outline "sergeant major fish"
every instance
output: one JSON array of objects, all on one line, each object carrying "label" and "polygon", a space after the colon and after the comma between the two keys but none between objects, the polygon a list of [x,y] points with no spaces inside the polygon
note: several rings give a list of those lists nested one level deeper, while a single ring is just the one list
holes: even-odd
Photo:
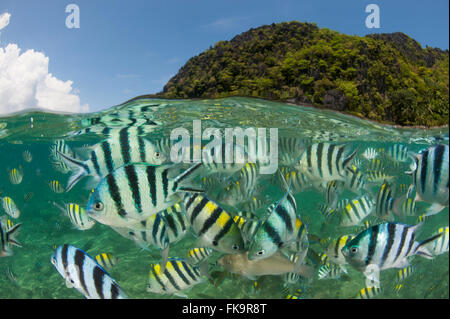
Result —
[{"label": "sergeant major fish", "polygon": [[173,195],[181,191],[202,191],[184,186],[182,182],[203,164],[199,163],[192,166],[174,178],[169,178],[169,172],[173,165],[167,165],[157,166],[142,164],[134,164],[123,166],[115,170],[104,177],[90,195],[88,201],[86,210],[89,216],[94,219],[103,224],[118,227],[130,227],[150,216],[175,204],[176,200]]},{"label": "sergeant major fish", "polygon": [[417,230],[422,224],[418,224],[414,226],[398,223],[391,223],[387,222],[369,228],[359,234],[344,246],[342,252],[347,262],[358,270],[363,272],[367,278],[377,283],[379,282],[379,275],[378,271],[391,268],[403,268],[409,266],[408,257],[414,255],[419,255],[431,260],[433,256],[425,245],[441,236],[442,234],[435,235],[427,239],[420,242],[415,241],[415,234]]},{"label": "sergeant major fish", "polygon": [[84,161],[69,157],[68,155],[58,152],[74,173],[69,178],[66,191],[72,189],[79,180],[85,176],[92,176],[97,180],[112,172],[117,168],[130,163],[137,163],[139,162],[156,165],[160,165],[166,161],[166,156],[159,151],[154,143],[137,135],[132,129],[127,127],[120,130],[117,135],[114,135],[107,139],[91,147],[85,148],[83,152],[87,152],[88,158]]},{"label": "sergeant major fish", "polygon": [[65,244],[58,247],[51,257],[50,260],[60,274],[66,281],[67,287],[74,287],[88,299],[123,299],[128,297],[117,283],[95,260],[82,250],[72,245]]}]

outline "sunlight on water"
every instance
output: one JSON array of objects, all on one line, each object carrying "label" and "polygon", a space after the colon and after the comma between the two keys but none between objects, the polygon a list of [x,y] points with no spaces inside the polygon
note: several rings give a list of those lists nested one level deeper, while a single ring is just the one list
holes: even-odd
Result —
[{"label": "sunlight on water", "polygon": [[[84,298],[76,289],[66,287],[65,281],[50,262],[50,257],[59,245],[70,244],[84,250],[92,257],[104,252],[110,253],[118,259],[117,264],[108,271],[130,298],[180,298],[176,296],[148,293],[146,289],[150,265],[161,261],[161,250],[153,247],[145,251],[131,240],[123,237],[108,226],[98,222],[89,230],[78,230],[71,222],[53,203],[77,203],[85,208],[93,185],[85,177],[68,192],[56,193],[49,185],[55,179],[65,188],[70,175],[51,163],[50,149],[56,140],[62,140],[83,158],[86,152],[79,151],[83,146],[96,144],[108,137],[105,128],[116,129],[131,126],[143,128],[142,135],[154,142],[169,137],[172,130],[183,126],[192,134],[194,120],[201,120],[201,128],[278,128],[278,139],[289,137],[300,139],[305,147],[319,142],[344,143],[357,153],[352,163],[368,174],[371,163],[362,155],[369,148],[374,148],[383,168],[377,169],[392,177],[392,186],[395,198],[403,197],[412,179],[405,172],[411,170],[411,161],[400,162],[391,159],[387,154],[393,144],[402,144],[415,154],[438,143],[448,145],[448,128],[422,129],[399,129],[328,111],[250,98],[229,98],[213,100],[172,100],[146,99],[133,101],[98,113],[70,115],[29,112],[0,119],[0,197],[11,197],[21,213],[15,220],[0,208],[1,214],[9,218],[15,224],[22,223],[17,239],[23,247],[11,247],[14,255],[0,258],[0,298]],[[448,252],[429,260],[416,255],[408,258],[415,271],[404,280],[400,291],[395,291],[398,269],[386,269],[381,272],[381,292],[376,298],[448,298]],[[229,274],[216,262],[223,254],[215,250],[209,259],[209,272],[215,283],[207,280],[182,293],[191,298],[286,298],[283,275],[259,277],[256,289],[253,280]],[[318,239],[334,239],[343,234],[357,234],[363,227],[341,227],[338,222],[327,222],[318,205],[326,203],[325,192],[318,188],[306,188],[294,191],[298,214],[307,225],[310,250],[318,255],[324,251],[324,246]],[[354,298],[365,285],[364,274],[347,264],[348,275],[337,279],[318,280],[317,273],[320,266],[309,254],[305,263],[315,269],[311,280],[303,279],[289,287],[291,294],[298,288],[302,289],[301,298]],[[260,175],[254,196],[268,202],[256,215],[263,218],[266,207],[280,199],[284,192],[277,174]],[[439,213],[428,218],[418,235],[418,241],[428,238],[441,227],[448,226],[448,205]],[[179,241],[170,245],[169,256],[185,258],[189,249],[196,247],[197,241],[191,230]],[[432,203],[416,202],[417,210],[413,216],[399,216],[391,214],[388,220],[413,225]],[[224,187],[231,177],[231,173],[205,193],[218,202]],[[373,183],[363,192],[374,198],[383,180]],[[223,204],[232,215],[243,209],[241,203]],[[338,199],[355,199],[355,193],[343,188]],[[24,178],[15,185],[10,173],[15,167]],[[279,159],[284,155],[279,145]],[[201,175],[192,182],[200,183]]]}]

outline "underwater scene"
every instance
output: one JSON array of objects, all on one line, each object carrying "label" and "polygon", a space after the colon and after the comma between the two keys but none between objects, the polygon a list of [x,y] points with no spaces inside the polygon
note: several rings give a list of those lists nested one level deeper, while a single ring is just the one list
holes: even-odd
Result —
[{"label": "underwater scene", "polygon": [[[99,298],[290,299],[417,298],[436,299],[449,298],[449,133],[448,128],[398,128],[327,110],[250,98],[195,100],[138,99],[96,113],[78,114],[59,114],[30,111],[0,118],[0,298],[53,298],[58,299]],[[230,141],[225,138],[231,130],[236,137]]]}]

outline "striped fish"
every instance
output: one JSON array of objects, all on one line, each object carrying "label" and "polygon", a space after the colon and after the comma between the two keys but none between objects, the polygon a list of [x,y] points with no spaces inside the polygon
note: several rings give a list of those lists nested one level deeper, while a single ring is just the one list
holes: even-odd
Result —
[{"label": "striped fish", "polygon": [[414,268],[413,266],[409,266],[401,269],[397,272],[396,281],[398,283],[405,280],[406,278],[410,277],[414,270]]},{"label": "striped fish", "polygon": [[340,226],[346,227],[351,226],[360,225],[363,220],[372,213],[375,206],[373,200],[366,195],[360,197],[349,201],[347,205],[341,209],[342,214],[341,217]]},{"label": "striped fish", "polygon": [[22,156],[27,163],[28,161],[28,163],[32,161],[32,155],[30,151],[29,150],[25,150],[22,155]]},{"label": "striped fish", "polygon": [[381,186],[376,197],[375,210],[376,217],[377,216],[381,218],[385,218],[388,217],[393,208],[394,204],[393,192],[391,187],[386,180]]},{"label": "striped fish", "polygon": [[198,245],[202,247],[208,247],[221,252],[233,254],[242,253],[244,250],[244,241],[240,230],[238,226],[234,221],[231,215],[221,208],[218,204],[201,194],[186,193],[183,200],[186,213],[192,229],[195,234],[198,238]]},{"label": "striped fish", "polygon": [[64,174],[66,174],[71,171],[70,167],[68,166],[60,154],[61,153],[71,158],[77,159],[78,157],[77,156],[72,150],[65,142],[64,140],[56,140],[50,147],[50,159],[54,168]]},{"label": "striped fish", "polygon": [[166,161],[166,156],[158,150],[154,143],[137,135],[130,127],[120,129],[118,133],[103,141],[91,147],[82,150],[87,153],[88,158],[84,161],[73,158],[63,153],[58,152],[74,173],[69,178],[66,191],[72,189],[79,180],[85,176],[92,176],[99,179],[111,173],[117,168],[132,163],[144,163],[156,165],[160,165]]},{"label": "striped fish", "polygon": [[175,294],[201,283],[206,282],[200,271],[199,267],[190,264],[183,259],[175,258],[169,258],[163,271],[160,264],[152,265],[149,274],[147,286],[147,292],[162,294]]},{"label": "striped fish", "polygon": [[394,206],[394,212],[397,212],[398,215],[403,216],[415,216],[417,212],[417,209],[415,200],[415,196],[414,196],[412,191],[414,187],[411,185],[406,194],[401,200],[396,202]]},{"label": "striped fish", "polygon": [[355,165],[351,165],[346,169],[345,174],[345,181],[343,187],[354,193],[361,194],[365,190],[366,184],[366,179],[363,173]]},{"label": "striped fish", "polygon": [[368,160],[371,160],[377,157],[378,153],[377,152],[374,148],[368,147],[362,154],[362,156]]},{"label": "striped fish", "polygon": [[268,216],[256,232],[249,246],[248,257],[249,260],[255,260],[255,261],[267,258],[275,254],[280,247],[284,245],[293,243],[297,238],[298,233],[297,224],[297,207],[295,199],[289,189],[284,196],[276,203],[271,205],[269,208],[269,214]]},{"label": "striped fish", "polygon": [[237,225],[241,231],[244,241],[247,245],[249,243],[255,234],[256,230],[261,226],[262,221],[258,219],[258,217],[252,213],[243,211],[244,212],[239,212],[234,218],[234,220]]},{"label": "striped fish", "polygon": [[325,253],[327,257],[327,260],[331,262],[339,265],[343,265],[347,264],[347,260],[346,262],[345,257],[341,251],[344,246],[354,238],[354,236],[350,235],[342,235],[330,242],[325,249]]},{"label": "striped fish", "polygon": [[176,204],[151,216],[128,228],[121,229],[115,228],[115,230],[127,238],[134,240],[138,245],[146,250],[148,245],[151,245],[163,250],[167,248],[169,244],[177,242],[185,236],[189,228],[189,223],[186,216],[183,211],[180,204],[176,202]]},{"label": "striped fish", "polygon": [[278,150],[279,158],[278,163],[281,165],[294,165],[298,160],[300,156],[307,146],[308,142],[302,139],[295,137],[279,137],[278,142],[278,146],[279,152]]},{"label": "striped fish", "polygon": [[442,236],[433,241],[427,245],[428,249],[435,255],[439,255],[445,253],[449,251],[449,227],[450,226],[440,227],[437,234],[442,234]]},{"label": "striped fish", "polygon": [[194,265],[204,261],[205,260],[211,255],[213,251],[211,248],[205,247],[199,247],[191,249],[190,249],[187,254],[187,258],[190,263]]},{"label": "striped fish", "polygon": [[52,191],[56,193],[63,193],[64,191],[64,189],[60,182],[57,180],[53,180],[49,182],[49,186]]},{"label": "striped fish", "polygon": [[444,207],[449,205],[449,146],[440,144],[421,151],[420,153],[411,155],[414,159],[414,170],[410,173],[412,176],[412,180],[416,190],[416,201],[425,201],[433,204],[427,211],[427,215],[433,215],[441,211]]},{"label": "striped fish", "polygon": [[[205,169],[211,173],[226,173],[230,174],[234,173],[238,171],[244,167],[245,163],[245,150],[242,145],[231,143],[225,143],[215,148],[206,149],[205,146],[202,151],[202,162]],[[242,154],[242,158],[236,158],[238,153]]]},{"label": "striped fish", "polygon": [[113,255],[110,253],[103,253],[99,254],[94,257],[97,263],[103,268],[109,269],[116,265],[118,261],[118,258],[117,258]]},{"label": "striped fish", "polygon": [[304,191],[312,186],[311,181],[306,174],[300,173],[297,169],[289,167],[283,166],[279,168],[281,175],[276,174],[276,178],[278,178],[277,184],[284,185],[282,179],[280,182],[280,177],[283,176],[287,183],[291,185],[291,192],[294,194]]},{"label": "striped fish", "polygon": [[320,267],[318,271],[318,278],[319,280],[328,279],[340,279],[341,277],[345,272],[340,266],[333,264],[327,264],[320,266]]},{"label": "striped fish", "polygon": [[23,172],[20,166],[18,169],[16,168],[11,169],[9,173],[9,179],[11,183],[16,185],[21,183],[23,178]]},{"label": "striped fish", "polygon": [[394,161],[401,162],[407,162],[409,157],[408,154],[408,149],[405,145],[399,144],[394,144],[388,149],[387,153]]},{"label": "striped fish", "polygon": [[[299,280],[300,278],[300,274],[296,272],[292,272],[284,274],[284,283],[285,285],[289,285],[296,284]],[[297,264],[299,256],[295,253],[293,253],[288,256],[290,261],[294,263],[295,264]]]},{"label": "striped fish", "polygon": [[391,181],[395,178],[394,176],[390,176],[385,173],[381,171],[368,171],[367,174],[367,182],[372,183],[378,183],[386,181],[390,182]]},{"label": "striped fish", "polygon": [[360,290],[356,297],[356,299],[371,299],[380,294],[381,292],[381,288],[377,287],[365,287]]},{"label": "striped fish", "polygon": [[351,163],[356,153],[356,150],[349,154],[348,154],[346,145],[336,145],[328,143],[316,143],[307,148],[305,152],[301,156],[299,161],[295,166],[300,172],[305,174],[312,180],[318,180],[322,182],[328,182],[334,180],[345,181],[345,170]]},{"label": "striped fish", "polygon": [[85,208],[75,203],[68,203],[64,205],[64,207],[54,202],[54,204],[60,211],[68,216],[71,222],[75,227],[76,229],[81,230],[87,230],[92,228],[95,224],[95,220],[89,217],[87,213]]},{"label": "striped fish", "polygon": [[246,211],[253,212],[253,213],[257,211],[261,208],[266,204],[265,200],[264,200],[259,197],[253,196],[245,202],[241,204],[242,209]]},{"label": "striped fish", "polygon": [[6,196],[1,199],[2,205],[3,208],[6,213],[13,218],[19,218],[21,213],[20,211],[13,200],[10,197]]},{"label": "striped fish", "polygon": [[408,257],[415,255],[419,255],[432,260],[433,256],[425,245],[441,236],[442,234],[435,235],[423,241],[419,242],[415,241],[415,233],[422,224],[411,226],[405,224],[388,222],[374,226],[360,233],[343,247],[341,251],[347,262],[365,274],[366,278],[374,282],[379,283],[379,271],[391,268],[403,268],[409,266]]},{"label": "striped fish", "polygon": [[51,257],[50,260],[60,274],[66,281],[66,285],[70,288],[74,287],[88,299],[123,299],[127,297],[121,288],[117,283],[95,260],[82,250],[72,245],[65,244],[58,247]]},{"label": "striped fish", "polygon": [[2,217],[0,219],[0,257],[5,257],[12,256],[12,250],[10,249],[10,245],[14,245],[19,247],[23,247],[21,245],[15,238],[16,233],[22,224],[17,224],[12,227],[8,228],[7,227],[7,223],[6,218]]},{"label": "striped fish", "polygon": [[252,197],[258,180],[259,164],[257,163],[245,163],[244,167],[239,171],[237,179],[229,184],[220,194],[218,200],[225,203],[229,205],[236,205],[247,200]]},{"label": "striped fish", "polygon": [[333,180],[333,181],[328,182],[326,186],[325,193],[326,200],[328,207],[333,208],[335,208],[337,204],[340,191],[338,188],[338,182]]},{"label": "striped fish", "polygon": [[156,213],[174,205],[177,201],[174,195],[181,191],[200,191],[183,185],[186,179],[203,164],[199,163],[192,166],[174,178],[169,178],[170,171],[175,165],[165,165],[157,166],[142,164],[132,164],[120,167],[104,177],[90,195],[88,201],[86,211],[90,217],[103,224],[118,227],[130,227]]},{"label": "striped fish", "polygon": [[383,162],[379,159],[373,159],[369,162],[369,166],[368,171],[375,171],[380,172],[384,171],[384,166]]}]

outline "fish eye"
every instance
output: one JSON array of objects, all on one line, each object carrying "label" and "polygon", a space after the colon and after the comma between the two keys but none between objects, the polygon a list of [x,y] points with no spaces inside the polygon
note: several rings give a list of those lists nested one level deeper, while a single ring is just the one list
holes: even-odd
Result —
[{"label": "fish eye", "polygon": [[160,152],[155,152],[155,154],[154,154],[156,158],[159,158],[161,156]]},{"label": "fish eye", "polygon": [[99,211],[101,211],[103,208],[103,203],[99,201],[93,204],[95,205],[93,206],[94,210]]},{"label": "fish eye", "polygon": [[238,250],[239,248],[240,247],[236,244],[235,243],[232,247],[233,250]]},{"label": "fish eye", "polygon": [[265,251],[263,250],[261,250],[257,252],[257,255],[260,256],[264,255]]},{"label": "fish eye", "polygon": [[54,265],[56,265],[56,258],[54,257],[51,258],[51,263]]},{"label": "fish eye", "polygon": [[218,242],[214,240],[213,239],[212,244],[215,246],[219,245],[218,244]]},{"label": "fish eye", "polygon": [[350,251],[352,251],[350,252],[354,254],[358,252],[358,248],[356,247],[351,247]]}]

